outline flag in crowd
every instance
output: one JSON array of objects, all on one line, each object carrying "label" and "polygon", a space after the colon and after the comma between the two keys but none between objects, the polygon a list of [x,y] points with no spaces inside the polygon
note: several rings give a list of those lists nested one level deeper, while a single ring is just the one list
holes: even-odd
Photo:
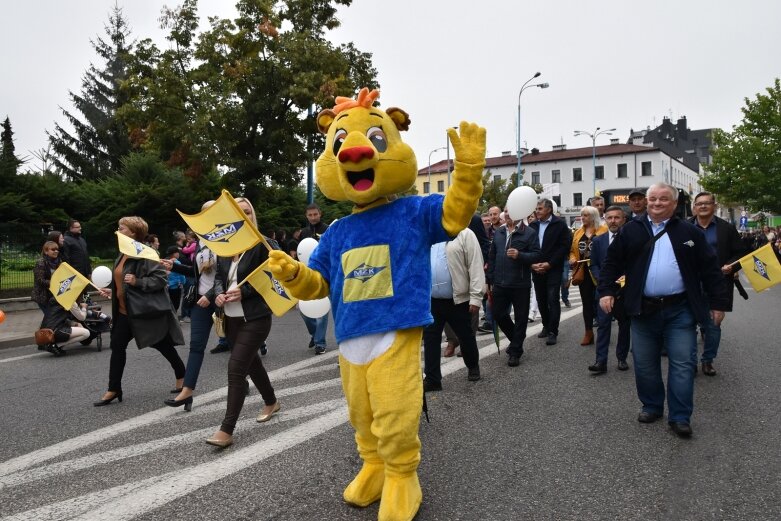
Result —
[{"label": "flag in crowd", "polygon": [[129,257],[146,259],[156,261],[160,260],[158,253],[154,249],[119,232],[115,232],[118,239],[118,247],[119,251]]},{"label": "flag in crowd", "polygon": [[66,262],[61,262],[59,266],[52,275],[49,288],[50,292],[61,306],[65,309],[70,309],[79,296],[90,282],[87,278],[82,275],[75,269]]},{"label": "flag in crowd", "polygon": [[250,283],[263,298],[275,316],[282,316],[296,304],[298,300],[287,293],[282,285],[275,279],[274,279],[268,266],[268,260],[267,260],[257,268],[243,281],[239,285],[243,284],[246,282]]},{"label": "flag in crowd", "polygon": [[253,224],[247,218],[232,196],[227,190],[223,190],[221,196],[209,207],[198,214],[190,215],[177,211],[187,224],[203,241],[205,245],[218,256],[229,257],[238,254],[251,248],[263,240],[261,235]]},{"label": "flag in crowd", "polygon": [[748,279],[755,291],[759,292],[769,288],[781,282],[781,266],[769,242],[763,246],[743,257],[739,261]]}]

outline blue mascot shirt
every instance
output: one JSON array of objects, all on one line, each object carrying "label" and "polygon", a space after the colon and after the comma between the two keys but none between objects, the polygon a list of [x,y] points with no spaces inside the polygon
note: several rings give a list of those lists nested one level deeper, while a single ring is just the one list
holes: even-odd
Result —
[{"label": "blue mascot shirt", "polygon": [[321,274],[330,285],[330,299],[335,321],[337,342],[366,335],[429,325],[433,320],[430,311],[430,290],[431,286],[430,249],[433,244],[450,239],[441,222],[444,196],[434,194],[424,197],[403,197],[393,202],[339,219],[323,234],[307,265]]}]

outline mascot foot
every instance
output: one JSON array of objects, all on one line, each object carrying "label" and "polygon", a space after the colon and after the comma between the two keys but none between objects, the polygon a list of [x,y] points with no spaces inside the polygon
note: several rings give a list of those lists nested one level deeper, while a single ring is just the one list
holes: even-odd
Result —
[{"label": "mascot foot", "polygon": [[411,521],[415,516],[422,501],[422,492],[416,472],[406,476],[387,476],[382,491],[382,499],[380,505],[378,517],[378,521]]},{"label": "mascot foot", "polygon": [[384,464],[381,463],[377,464],[364,463],[362,468],[350,484],[345,489],[343,495],[344,500],[349,504],[360,507],[365,507],[380,499],[383,490],[383,486],[385,479],[385,473]]}]

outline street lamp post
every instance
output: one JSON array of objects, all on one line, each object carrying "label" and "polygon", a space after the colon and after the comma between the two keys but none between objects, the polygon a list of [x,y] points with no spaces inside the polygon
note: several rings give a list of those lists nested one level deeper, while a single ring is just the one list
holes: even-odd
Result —
[{"label": "street lamp post", "polygon": [[530,85],[527,84],[542,74],[536,71],[535,75],[524,83],[521,88],[518,95],[517,116],[517,186],[521,186],[522,181],[521,166],[521,106],[520,101],[522,92],[529,87],[538,87],[542,89],[550,87],[548,83],[542,83]]},{"label": "street lamp post", "polygon": [[447,147],[440,147],[433,150],[429,153],[428,162],[428,182],[429,192],[427,193],[431,194],[432,193],[431,182],[431,158],[432,154],[438,151],[444,150]]},{"label": "street lamp post", "polygon": [[600,135],[612,135],[612,132],[616,131],[616,128],[606,129],[600,129],[600,127],[596,127],[595,131],[592,133],[586,131],[574,130],[574,136],[577,137],[583,135],[589,136],[592,141],[592,196],[597,195],[596,186],[596,174],[595,151],[595,146],[596,138]]}]

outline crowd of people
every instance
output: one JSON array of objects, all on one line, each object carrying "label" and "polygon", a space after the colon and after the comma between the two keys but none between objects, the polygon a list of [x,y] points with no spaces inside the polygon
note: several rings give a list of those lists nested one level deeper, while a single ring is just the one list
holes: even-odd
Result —
[{"label": "crowd of people", "polygon": [[[569,293],[576,284],[581,295],[584,333],[580,346],[595,345],[595,362],[587,368],[595,375],[606,373],[612,325],[617,325],[616,357],[618,370],[629,370],[630,342],[641,409],[638,422],[649,423],[663,417],[665,396],[661,375],[661,355],[669,357],[668,420],[676,435],[691,436],[692,382],[700,364],[704,375],[714,376],[724,312],[731,311],[733,286],[743,293],[735,260],[769,241],[779,251],[781,230],[766,227],[757,233],[739,233],[734,226],[715,216],[716,200],[706,191],[695,196],[690,223],[674,217],[678,191],[659,183],[644,191],[636,190],[629,195],[629,213],[616,206],[605,208],[604,199],[596,195],[581,211],[580,227],[573,231],[554,211],[553,201],[542,198],[531,216],[511,216],[506,208],[492,207],[449,242],[436,244],[431,251],[431,310],[434,321],[424,330],[424,391],[441,391],[440,346],[443,330],[447,340],[444,357],[462,356],[470,382],[480,380],[476,335],[497,331],[507,337],[507,365],[517,367],[524,352],[527,325],[540,317],[543,327],[537,337],[549,346],[557,345],[562,304],[570,308]],[[262,244],[231,258],[218,257],[190,230],[177,233],[159,262],[119,255],[114,263],[112,282],[99,293],[112,300],[111,354],[108,389],[94,405],[103,406],[123,399],[122,381],[128,344],[134,339],[138,348],[153,347],[171,364],[175,381],[166,405],[192,410],[197,381],[215,316],[224,319],[224,331],[212,352],[229,351],[227,410],[222,425],[206,442],[223,448],[232,444],[232,433],[248,391],[248,375],[263,397],[264,405],[256,420],[266,422],[281,408],[261,360],[271,326],[271,311],[261,295],[248,284],[236,286],[269,257]],[[51,275],[64,260],[88,278],[92,268],[79,221],[69,221],[67,233],[50,232],[34,269],[35,284],[32,297],[44,314],[41,326],[56,331],[52,346],[40,346],[61,356],[64,343],[89,341],[95,333],[83,326],[87,310],[83,302],[66,311],[53,299],[49,287]],[[310,238],[318,241],[328,228],[316,204],[306,208],[306,226],[289,234],[282,231],[264,233],[270,244],[296,258],[299,241]],[[141,217],[127,216],[118,221],[118,232],[160,251],[160,241]],[[302,315],[315,355],[326,352],[328,314],[316,320]],[[167,311],[150,317],[133,314],[137,298],[160,301]],[[174,347],[185,343],[181,324],[190,323],[190,345],[186,365]],[[239,207],[257,227],[254,209],[248,199],[236,198]],[[696,324],[700,324],[704,347],[698,361]]]}]

